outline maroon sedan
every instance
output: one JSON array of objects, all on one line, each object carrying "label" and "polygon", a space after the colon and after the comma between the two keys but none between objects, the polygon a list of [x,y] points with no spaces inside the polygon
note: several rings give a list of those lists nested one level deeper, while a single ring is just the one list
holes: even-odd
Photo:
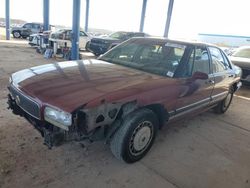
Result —
[{"label": "maroon sedan", "polygon": [[233,93],[240,87],[240,80],[241,70],[232,64],[222,50],[216,47],[201,43],[196,43],[150,38],[133,38],[119,45],[102,56],[97,60],[86,60],[66,62],[44,65],[22,70],[11,75],[9,88],[8,103],[14,114],[20,115],[27,119],[44,137],[44,141],[50,148],[63,142],[68,141],[88,139],[92,141],[102,139],[109,144],[112,152],[116,157],[128,163],[140,160],[151,148],[157,132],[165,123],[178,118],[213,108],[218,113],[224,113],[229,107],[233,97]]}]

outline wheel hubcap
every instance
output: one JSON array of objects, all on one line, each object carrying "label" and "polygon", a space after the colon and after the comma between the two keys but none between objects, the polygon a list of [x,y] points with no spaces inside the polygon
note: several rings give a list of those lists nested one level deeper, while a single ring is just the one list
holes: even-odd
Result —
[{"label": "wheel hubcap", "polygon": [[14,35],[16,37],[20,37],[20,36],[19,32],[15,32]]},{"label": "wheel hubcap", "polygon": [[148,121],[143,121],[145,122],[140,123],[134,131],[131,138],[129,147],[130,151],[133,155],[138,155],[145,151],[150,143],[152,139],[153,127],[152,123]]}]

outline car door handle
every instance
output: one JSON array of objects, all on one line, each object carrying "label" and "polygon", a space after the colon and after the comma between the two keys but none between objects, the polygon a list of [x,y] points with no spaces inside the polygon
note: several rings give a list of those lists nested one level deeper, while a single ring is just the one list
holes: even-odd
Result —
[{"label": "car door handle", "polygon": [[227,76],[229,77],[234,77],[233,73],[232,75]]}]

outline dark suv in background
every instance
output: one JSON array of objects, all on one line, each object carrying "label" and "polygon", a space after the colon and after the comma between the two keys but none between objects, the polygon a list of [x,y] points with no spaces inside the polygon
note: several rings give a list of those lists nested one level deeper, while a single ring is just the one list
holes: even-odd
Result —
[{"label": "dark suv in background", "polygon": [[11,30],[11,32],[14,38],[26,38],[30,36],[31,34],[40,33],[38,32],[43,32],[43,25],[40,23],[26,23],[20,27],[13,27]]},{"label": "dark suv in background", "polygon": [[120,31],[110,34],[109,36],[103,37],[98,37],[91,39],[90,43],[87,46],[88,50],[95,54],[97,56],[106,52],[118,44],[133,37],[146,37],[150,35],[140,32],[126,32]]}]

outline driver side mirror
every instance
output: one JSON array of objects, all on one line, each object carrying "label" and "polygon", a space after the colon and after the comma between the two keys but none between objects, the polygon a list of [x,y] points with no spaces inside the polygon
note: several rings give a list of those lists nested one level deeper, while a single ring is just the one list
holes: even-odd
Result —
[{"label": "driver side mirror", "polygon": [[208,78],[208,74],[202,72],[196,71],[198,72],[194,72],[194,74],[192,76],[193,79],[196,80],[198,79],[203,80],[207,80]]}]

